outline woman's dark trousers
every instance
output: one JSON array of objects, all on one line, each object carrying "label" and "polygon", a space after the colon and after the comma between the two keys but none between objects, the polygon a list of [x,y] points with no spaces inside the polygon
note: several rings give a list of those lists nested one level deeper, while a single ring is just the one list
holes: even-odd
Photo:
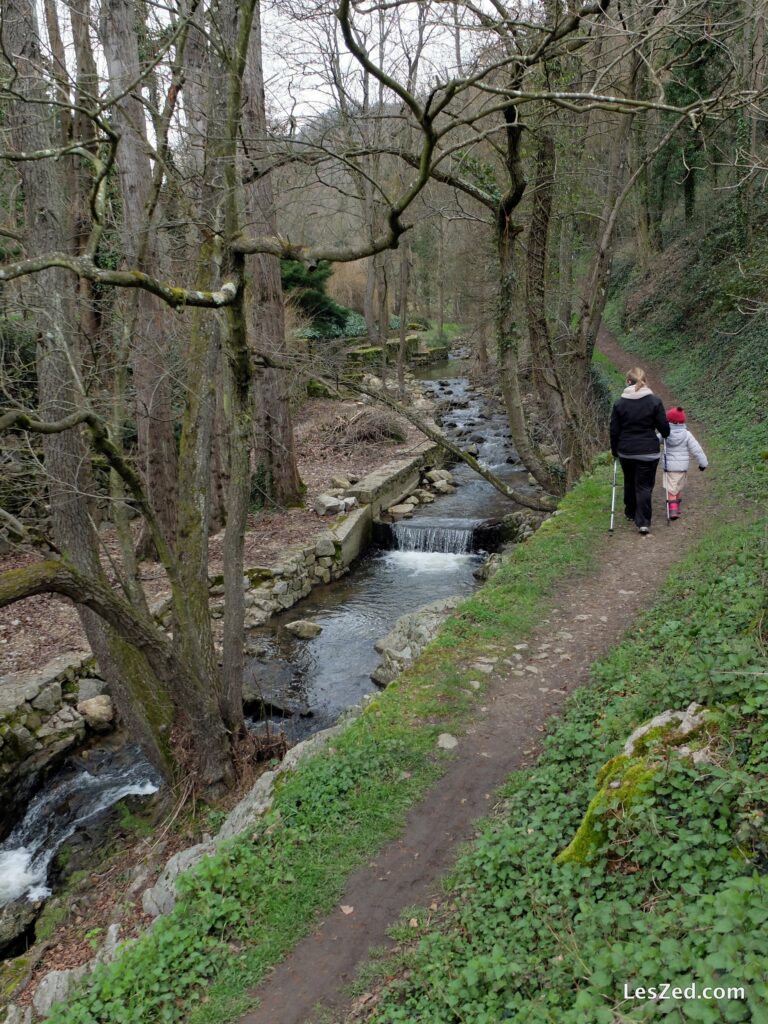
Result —
[{"label": "woman's dark trousers", "polygon": [[624,478],[624,499],[625,515],[634,521],[638,528],[643,527],[650,527],[652,512],[652,495],[659,459],[649,460],[640,460],[624,458],[619,458]]}]

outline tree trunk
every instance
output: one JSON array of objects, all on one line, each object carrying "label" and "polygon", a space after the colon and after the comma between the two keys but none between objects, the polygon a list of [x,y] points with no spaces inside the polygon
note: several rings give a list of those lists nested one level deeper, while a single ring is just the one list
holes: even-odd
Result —
[{"label": "tree trunk", "polygon": [[[127,94],[114,106],[116,127],[121,135],[117,164],[123,207],[121,234],[124,256],[128,263],[155,275],[161,267],[161,255],[157,247],[151,212],[153,181],[146,129],[144,104],[133,88],[141,73],[136,27],[136,7],[124,0],[104,0],[101,6],[101,36],[113,95]],[[168,308],[145,290],[122,296],[124,314],[133,342],[131,354],[140,462],[150,502],[168,541],[175,531],[177,460],[168,341],[170,326]]]},{"label": "tree trunk", "polygon": [[397,363],[397,370],[398,392],[401,399],[405,397],[405,367],[407,359],[408,307],[407,301],[408,297],[410,258],[410,246],[408,240],[403,240],[400,245],[399,303],[398,307],[399,325],[399,341]]},{"label": "tree trunk", "polygon": [[[301,505],[303,489],[296,460],[290,400],[290,370],[264,368],[258,372],[255,389],[257,436],[255,456],[257,470],[262,467],[262,478],[268,482],[269,498],[280,506]],[[274,256],[257,255],[247,258],[246,272],[251,285],[246,305],[249,317],[248,330],[252,350],[274,356],[285,354],[285,322],[279,260]],[[266,149],[267,127],[265,105],[260,15],[259,6],[256,2],[244,76],[244,106],[242,112],[242,124],[249,171],[254,171],[270,159]],[[249,229],[257,234],[277,235],[277,228],[271,174],[254,174],[252,182],[246,186],[245,203]]]},{"label": "tree trunk", "polygon": [[388,283],[386,259],[386,253],[380,253],[374,259],[376,271],[376,305],[377,311],[378,341],[381,347],[381,375],[383,381],[387,375],[388,351],[387,346],[389,321],[388,300]]},{"label": "tree trunk", "polygon": [[[747,0],[744,30],[745,41],[742,79],[746,87],[756,96],[762,94],[766,77],[765,62],[766,0]],[[746,164],[746,176],[740,189],[741,217],[744,228],[744,239],[747,250],[752,249],[754,229],[753,218],[754,193],[761,161],[758,144],[758,132],[763,120],[751,106],[741,114],[747,119],[747,144],[743,159]]]},{"label": "tree trunk", "polygon": [[577,388],[588,380],[593,352],[607,297],[607,285],[612,265],[615,240],[614,234],[618,209],[617,202],[622,191],[622,177],[627,155],[627,143],[633,120],[633,114],[622,114],[613,136],[609,166],[607,188],[600,220],[602,231],[594,251],[590,268],[583,285],[580,303],[579,320],[576,330],[576,351],[573,378]]},{"label": "tree trunk", "polygon": [[[637,248],[641,266],[647,267],[655,251],[655,240],[652,228],[652,219],[650,205],[650,193],[649,170],[646,163],[640,171],[635,191],[635,198],[634,211],[637,230]],[[642,144],[642,135],[638,130],[632,129],[632,148],[633,166],[638,166],[642,160],[641,150]]]},{"label": "tree trunk", "polygon": [[561,438],[565,419],[564,400],[551,340],[546,307],[546,285],[549,226],[554,189],[555,151],[553,137],[547,133],[541,133],[536,158],[537,169],[527,247],[526,298],[527,315],[532,364],[532,377],[535,393],[546,413],[555,436]]},{"label": "tree trunk", "polygon": [[369,257],[367,261],[367,267],[366,284],[364,296],[364,314],[366,323],[369,345],[374,346],[378,340],[378,333],[376,319],[376,313],[374,301],[375,297],[376,279],[376,274],[373,256]]},{"label": "tree trunk", "polygon": [[[98,76],[90,38],[90,0],[69,0],[68,5],[76,63],[75,95],[76,107],[73,114],[73,138],[86,149],[92,146],[96,134],[92,120],[85,115],[84,111],[93,107],[99,94]],[[101,327],[101,322],[97,311],[92,282],[80,277],[78,284],[81,343],[83,354],[98,352]],[[89,194],[90,178],[84,166],[77,164],[75,168],[75,186],[73,192],[74,249],[77,254],[84,252],[90,223]]]},{"label": "tree trunk", "polygon": [[506,146],[505,161],[509,186],[497,209],[496,220],[496,238],[499,271],[496,328],[500,382],[511,433],[516,450],[529,471],[540,485],[550,494],[562,493],[563,485],[561,477],[539,458],[529,437],[520,388],[520,360],[521,336],[514,309],[516,279],[515,270],[515,248],[517,236],[523,230],[512,218],[523,196],[527,184],[524,174],[520,150],[522,131],[515,106],[511,105],[504,112],[506,127]]},{"label": "tree trunk", "polygon": [[690,223],[693,219],[695,212],[696,190],[696,172],[694,167],[689,165],[683,182],[684,200],[684,214],[686,222]]},{"label": "tree trunk", "polygon": [[444,338],[444,304],[445,298],[444,294],[445,276],[444,228],[441,219],[438,224],[438,248],[437,271],[438,278],[437,299],[437,338],[440,343]]}]

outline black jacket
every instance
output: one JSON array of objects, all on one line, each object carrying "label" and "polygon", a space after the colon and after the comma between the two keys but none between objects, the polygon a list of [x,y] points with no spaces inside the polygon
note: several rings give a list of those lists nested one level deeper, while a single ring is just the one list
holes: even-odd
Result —
[{"label": "black jacket", "polygon": [[611,417],[610,428],[611,451],[615,459],[620,450],[622,455],[631,458],[636,456],[657,454],[661,451],[656,431],[664,438],[669,437],[670,429],[663,403],[659,397],[653,394],[648,394],[637,398],[627,398],[623,396],[614,404]]}]

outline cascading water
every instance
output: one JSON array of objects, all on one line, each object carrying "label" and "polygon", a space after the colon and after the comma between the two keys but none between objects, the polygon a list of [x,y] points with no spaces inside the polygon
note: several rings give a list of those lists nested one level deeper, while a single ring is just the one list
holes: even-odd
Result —
[{"label": "cascading water", "polygon": [[395,523],[390,530],[394,549],[403,551],[465,554],[473,551],[475,530],[480,525],[479,521],[465,520],[449,520],[442,522],[432,519]]},{"label": "cascading water", "polygon": [[47,898],[51,893],[47,885],[49,868],[57,852],[76,830],[92,822],[121,799],[130,795],[150,795],[159,789],[159,779],[155,770],[136,747],[129,747],[116,756],[106,751],[91,751],[93,763],[79,760],[59,775],[32,800],[23,819],[0,845],[0,907],[22,897],[34,902]]}]

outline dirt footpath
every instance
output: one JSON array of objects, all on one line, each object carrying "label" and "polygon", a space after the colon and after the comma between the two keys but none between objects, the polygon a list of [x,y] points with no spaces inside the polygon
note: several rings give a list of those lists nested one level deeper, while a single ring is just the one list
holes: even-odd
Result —
[{"label": "dirt footpath", "polygon": [[[255,992],[259,1007],[241,1019],[241,1024],[308,1024],[314,1020],[342,1020],[351,1001],[347,989],[372,946],[388,945],[386,932],[406,907],[428,904],[439,891],[441,879],[455,859],[458,845],[472,836],[474,822],[489,811],[495,791],[512,771],[534,761],[548,717],[557,712],[569,692],[588,681],[591,664],[608,652],[631,626],[639,612],[651,605],[673,562],[679,560],[702,533],[708,512],[709,473],[690,473],[682,520],[666,525],[660,472],[654,496],[654,528],[645,540],[624,520],[619,492],[615,536],[609,541],[602,567],[587,577],[566,581],[518,661],[496,662],[482,708],[456,749],[453,765],[411,812],[402,835],[350,877],[339,905],[355,907],[351,915],[338,910],[321,921]],[[598,345],[619,367],[633,362],[604,331]],[[649,368],[649,383],[667,405],[677,403]]]}]

